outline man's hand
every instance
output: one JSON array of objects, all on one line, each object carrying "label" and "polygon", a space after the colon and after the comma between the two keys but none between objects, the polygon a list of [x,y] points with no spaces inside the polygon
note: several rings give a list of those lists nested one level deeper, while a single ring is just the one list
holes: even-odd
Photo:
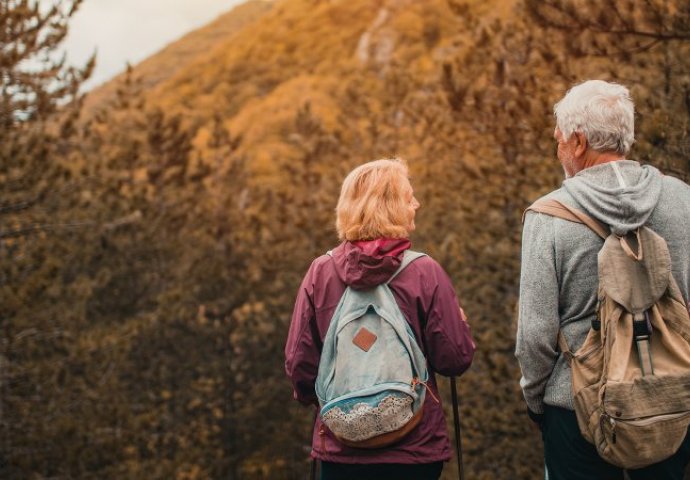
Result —
[{"label": "man's hand", "polygon": [[528,416],[533,423],[540,431],[542,430],[545,419],[545,415],[542,413],[540,414],[533,412],[528,406],[527,411]]}]

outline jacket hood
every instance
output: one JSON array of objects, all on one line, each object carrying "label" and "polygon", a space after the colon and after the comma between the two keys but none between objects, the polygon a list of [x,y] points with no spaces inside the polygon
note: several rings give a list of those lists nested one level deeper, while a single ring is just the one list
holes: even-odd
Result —
[{"label": "jacket hood", "polygon": [[611,227],[614,234],[622,235],[645,224],[659,201],[662,182],[662,176],[658,169],[648,165],[642,166],[637,162],[628,160],[621,160],[588,168],[563,182],[564,189],[592,216]]},{"label": "jacket hood", "polygon": [[332,253],[336,271],[341,280],[347,285],[357,290],[369,289],[386,282],[400,266],[405,251],[412,245],[408,239],[384,239],[366,241],[344,242],[334,249]]}]

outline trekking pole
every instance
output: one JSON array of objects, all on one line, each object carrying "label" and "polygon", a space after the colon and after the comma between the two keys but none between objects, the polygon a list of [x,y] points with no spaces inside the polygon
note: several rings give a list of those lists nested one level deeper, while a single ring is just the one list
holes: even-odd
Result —
[{"label": "trekking pole", "polygon": [[465,476],[464,475],[461,440],[461,428],[459,414],[459,405],[457,392],[456,379],[454,376],[450,376],[451,393],[453,408],[456,455],[458,466],[458,479],[463,480]]},{"label": "trekking pole", "polygon": [[[317,468],[317,459],[312,457],[311,461],[310,470],[309,480],[316,480]],[[319,412],[318,406],[315,410],[315,412],[314,419],[312,423],[312,432],[313,432]],[[312,437],[313,437],[313,433],[312,433]]]},{"label": "trekking pole", "polygon": [[313,458],[311,460],[310,473],[310,477],[309,475],[310,480],[316,480],[316,471],[317,469],[316,460],[317,459]]}]

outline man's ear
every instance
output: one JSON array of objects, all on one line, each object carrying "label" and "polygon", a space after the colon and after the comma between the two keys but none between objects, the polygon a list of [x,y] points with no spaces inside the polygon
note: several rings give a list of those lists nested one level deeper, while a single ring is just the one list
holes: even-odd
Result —
[{"label": "man's ear", "polygon": [[584,155],[588,148],[588,144],[587,139],[584,133],[580,132],[574,132],[573,134],[576,140],[575,149],[574,153],[576,157],[580,157]]}]

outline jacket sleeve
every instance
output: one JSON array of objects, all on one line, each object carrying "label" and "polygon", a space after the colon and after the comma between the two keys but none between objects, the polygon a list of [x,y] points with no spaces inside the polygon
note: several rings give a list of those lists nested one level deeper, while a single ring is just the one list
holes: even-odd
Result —
[{"label": "jacket sleeve", "polygon": [[456,376],[461,374],[469,368],[472,362],[475,346],[468,323],[463,311],[460,307],[452,284],[449,277],[438,264],[433,261],[435,282],[428,282],[434,286],[426,316],[426,323],[424,327],[424,335],[427,348],[427,359],[434,371],[446,376]]},{"label": "jacket sleeve", "polygon": [[313,302],[313,288],[314,264],[312,264],[299,289],[294,308],[285,348],[285,369],[293,387],[293,395],[295,399],[306,405],[318,403],[315,391],[315,382],[318,371],[321,347],[315,317],[315,312]]},{"label": "jacket sleeve", "polygon": [[522,373],[520,383],[528,408],[537,415],[544,412],[543,401],[545,387],[552,373],[558,356],[557,347],[557,338],[560,324],[558,307],[559,301],[559,290],[556,269],[554,245],[554,228],[552,218],[544,215],[528,212],[523,229],[519,309],[516,345],[516,354]]}]

